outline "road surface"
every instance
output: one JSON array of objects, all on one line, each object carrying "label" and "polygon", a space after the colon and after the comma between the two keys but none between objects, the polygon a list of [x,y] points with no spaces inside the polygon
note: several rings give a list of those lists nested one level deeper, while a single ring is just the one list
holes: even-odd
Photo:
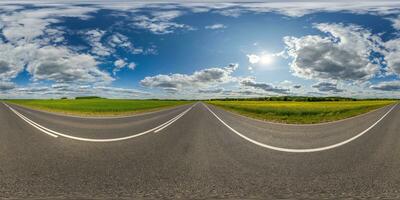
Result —
[{"label": "road surface", "polygon": [[84,118],[64,116],[32,110],[14,105],[0,103],[0,199],[15,198],[55,199],[207,199],[298,199],[381,198],[395,199],[400,197],[400,106],[391,105],[360,116],[336,122],[314,125],[285,125],[260,121],[237,115],[203,103],[187,105],[152,113],[120,118]]}]

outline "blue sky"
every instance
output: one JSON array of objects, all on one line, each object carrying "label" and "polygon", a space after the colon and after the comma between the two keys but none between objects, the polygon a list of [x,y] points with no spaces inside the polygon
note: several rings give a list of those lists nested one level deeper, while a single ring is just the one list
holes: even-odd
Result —
[{"label": "blue sky", "polygon": [[191,3],[182,2],[144,3],[90,1],[85,3],[65,2],[26,2],[16,4],[11,2],[0,2],[0,98],[52,98],[97,95],[113,98],[210,98],[290,95],[368,97],[391,97],[400,98],[400,3],[371,1],[352,3],[340,2],[297,2],[229,3],[225,2]]}]

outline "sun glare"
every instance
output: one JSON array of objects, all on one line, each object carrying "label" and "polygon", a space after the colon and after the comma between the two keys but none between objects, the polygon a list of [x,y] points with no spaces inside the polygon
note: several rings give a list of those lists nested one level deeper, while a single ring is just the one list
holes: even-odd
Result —
[{"label": "sun glare", "polygon": [[270,64],[273,62],[273,56],[266,54],[265,55],[261,55],[260,60],[260,64],[265,64],[263,65]]}]

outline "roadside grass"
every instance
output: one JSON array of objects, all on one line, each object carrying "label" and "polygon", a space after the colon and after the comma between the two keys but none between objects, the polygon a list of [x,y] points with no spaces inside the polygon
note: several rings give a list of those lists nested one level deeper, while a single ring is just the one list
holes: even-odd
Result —
[{"label": "roadside grass", "polygon": [[19,99],[17,100],[5,100],[8,102],[34,109],[35,109],[53,112],[71,115],[84,116],[117,116],[133,114],[152,111],[175,106],[191,103],[191,101],[157,100],[136,100],[114,99],[81,99],[77,100],[69,99],[59,99],[55,100],[47,99],[46,100],[32,99],[28,100],[24,99]]},{"label": "roadside grass", "polygon": [[343,119],[359,115],[382,107],[397,102],[393,100],[361,100],[357,101],[352,101],[306,102],[276,101],[207,101],[207,103],[253,118],[275,122],[295,124],[309,124],[327,122]]}]

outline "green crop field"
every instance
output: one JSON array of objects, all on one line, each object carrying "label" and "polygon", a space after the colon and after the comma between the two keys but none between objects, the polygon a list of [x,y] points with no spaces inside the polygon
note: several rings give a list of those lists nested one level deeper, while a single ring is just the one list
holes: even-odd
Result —
[{"label": "green crop field", "polygon": [[42,100],[25,100],[20,99],[16,100],[9,100],[5,101],[35,109],[74,115],[87,116],[107,116],[124,115],[137,113],[156,110],[169,107],[190,103],[190,101],[150,100],[134,100],[112,99],[82,99],[76,100],[68,99],[48,100],[50,99]]},{"label": "green crop field", "polygon": [[338,120],[358,115],[396,102],[397,101],[383,100],[364,101],[360,100],[361,101],[343,101],[321,102],[303,102],[281,101],[208,101],[207,103],[221,107],[226,109],[246,116],[264,120],[284,123],[305,124],[326,122]]}]

